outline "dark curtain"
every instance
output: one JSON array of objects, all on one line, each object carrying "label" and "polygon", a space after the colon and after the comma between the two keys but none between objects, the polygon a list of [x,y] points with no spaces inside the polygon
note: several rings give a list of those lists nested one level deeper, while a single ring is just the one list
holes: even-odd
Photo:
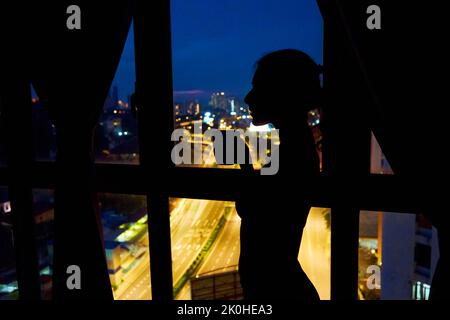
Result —
[{"label": "dark curtain", "polygon": [[[447,87],[448,51],[446,44],[448,36],[447,13],[442,2],[419,1],[412,3],[408,1],[365,0],[361,1],[317,0],[327,25],[338,27],[325,29],[329,38],[341,39],[343,45],[352,47],[350,54],[354,65],[341,67],[325,65],[325,78],[327,73],[327,68],[338,68],[342,82],[350,76],[345,69],[357,68],[366,92],[366,102],[360,106],[362,117],[357,121],[367,121],[373,131],[395,174],[396,179],[403,188],[397,192],[407,194],[416,205],[418,213],[424,213],[438,230],[441,256],[438,268],[432,287],[432,298],[448,296],[449,276],[441,271],[446,269],[448,264],[449,228],[445,204],[448,188],[445,187],[448,176],[446,168],[449,158],[445,148],[449,143],[447,110],[448,91]],[[369,16],[366,12],[369,5],[378,5],[381,10],[381,30],[369,30],[366,26],[366,21]],[[331,101],[330,108],[343,107],[333,105]],[[324,53],[333,56],[333,51]]]},{"label": "dark curtain", "polygon": [[[93,132],[115,73],[130,26],[132,14],[132,1],[37,1],[27,7],[29,14],[29,30],[27,44],[29,52],[31,81],[44,107],[48,108],[51,119],[56,128],[57,138],[57,178],[55,192],[55,221],[53,293],[55,299],[112,299],[112,295],[103,245],[101,227],[93,177],[93,163],[92,148]],[[66,13],[66,8],[75,4],[81,8],[81,30],[69,30],[66,25],[66,20],[71,15]],[[66,284],[68,276],[67,267],[71,265],[78,265],[81,270],[81,290],[69,290]]]}]

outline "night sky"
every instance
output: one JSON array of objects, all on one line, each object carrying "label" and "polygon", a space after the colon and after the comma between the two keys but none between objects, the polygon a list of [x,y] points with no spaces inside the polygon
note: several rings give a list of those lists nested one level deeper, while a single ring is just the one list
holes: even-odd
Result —
[{"label": "night sky", "polygon": [[[250,87],[255,62],[266,53],[279,49],[290,48],[300,49],[311,55],[317,63],[322,63],[322,19],[315,0],[172,0],[172,26],[173,60],[175,100],[193,97],[205,98],[215,91],[224,91],[242,98]],[[133,32],[130,32],[116,76],[113,83],[119,86],[119,94],[123,99],[134,90],[135,73],[134,68]]]}]

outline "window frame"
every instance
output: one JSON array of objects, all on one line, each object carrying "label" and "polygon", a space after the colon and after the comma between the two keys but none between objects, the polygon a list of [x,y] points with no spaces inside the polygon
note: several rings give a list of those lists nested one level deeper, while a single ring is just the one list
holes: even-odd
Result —
[{"label": "window frame", "polygon": [[[170,1],[155,1],[150,11],[144,1],[137,0],[134,18],[136,77],[136,93],[139,98],[138,111],[138,130],[140,157],[140,164],[95,164],[96,172],[95,180],[97,192],[146,195],[149,218],[149,225],[152,295],[152,299],[165,301],[173,299],[169,203],[170,197],[219,200],[236,200],[235,185],[243,185],[247,178],[238,170],[203,168],[175,167],[170,159],[171,143],[170,136],[173,129],[172,53],[171,40]],[[359,217],[360,210],[418,213],[423,206],[420,200],[406,196],[412,185],[394,176],[370,174],[370,126],[368,122],[362,122],[351,128],[340,125],[349,121],[349,116],[331,109],[324,112],[323,174],[317,179],[314,189],[319,191],[307,196],[311,206],[332,208],[331,238],[331,300],[357,300]],[[17,259],[17,271],[20,299],[40,300],[38,265],[33,235],[32,190],[38,188],[53,189],[55,180],[55,163],[35,161],[33,154],[31,123],[21,125],[21,134],[8,141],[9,146],[20,145],[9,149],[7,167],[0,167],[0,185],[8,186],[15,217],[14,224]],[[362,95],[356,95],[350,102],[338,79],[344,71],[356,74],[360,72],[354,63],[352,50],[341,43],[344,32],[341,26],[326,17],[329,13],[322,11],[324,15],[324,63],[325,67],[324,86],[334,103],[347,103],[350,110],[361,110]],[[14,99],[20,112],[11,112],[4,115],[8,130],[14,130],[12,123],[18,123],[18,119],[24,119],[24,113],[31,118],[31,99],[29,82],[13,77],[3,95],[6,99]],[[211,190],[201,181],[222,181]],[[189,189],[176,183],[176,181],[189,182]],[[150,47],[147,39],[153,39]],[[362,84],[353,83],[357,88]],[[148,121],[155,118],[161,121]]]}]

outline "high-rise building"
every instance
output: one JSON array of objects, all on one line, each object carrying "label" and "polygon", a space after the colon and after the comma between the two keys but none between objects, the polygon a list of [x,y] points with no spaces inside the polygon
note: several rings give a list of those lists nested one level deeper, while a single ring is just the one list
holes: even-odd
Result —
[{"label": "high-rise building", "polygon": [[199,101],[197,100],[187,100],[183,102],[175,102],[174,105],[174,116],[195,116],[200,114],[201,110],[201,106]]},{"label": "high-rise building", "polygon": [[237,114],[236,111],[235,99],[230,99],[230,115],[235,115]]},{"label": "high-rise building", "polygon": [[376,174],[393,174],[393,171],[388,162],[380,147],[376,138],[374,134],[372,132],[371,139],[371,173]]},{"label": "high-rise building", "polygon": [[229,110],[229,104],[228,99],[224,92],[216,92],[211,95],[211,98],[209,104],[212,108],[214,110],[226,112],[230,111]]}]

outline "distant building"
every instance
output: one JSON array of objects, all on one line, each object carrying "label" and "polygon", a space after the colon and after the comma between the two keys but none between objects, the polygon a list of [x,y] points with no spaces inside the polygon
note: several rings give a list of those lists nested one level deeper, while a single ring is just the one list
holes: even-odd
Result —
[{"label": "distant building", "polygon": [[[421,300],[428,299],[430,290],[431,282],[437,263],[439,255],[437,232],[423,215],[391,212],[375,212],[361,211],[360,222],[360,249],[362,244],[368,248],[376,251],[376,261],[381,267],[381,286],[380,299],[387,300],[399,299],[404,300]],[[371,174],[395,174],[390,166],[379,145],[374,135],[372,133],[371,150]]]},{"label": "distant building", "polygon": [[130,215],[124,215],[119,213],[114,210],[102,210],[102,220],[105,248],[109,277],[116,297],[121,296],[131,283],[133,283],[146,269],[146,262],[148,262],[149,256],[148,248],[149,244],[147,226],[147,221],[146,210],[142,209]]},{"label": "distant building", "polygon": [[120,243],[114,241],[107,240],[105,243],[105,252],[107,261],[108,271],[112,287],[116,287],[119,286],[121,282],[123,274],[122,275],[121,260],[122,251]]},{"label": "distant building", "polygon": [[209,104],[214,112],[218,112],[221,111],[227,113],[231,112],[230,111],[229,102],[227,97],[224,92],[217,92],[212,94],[210,100]]},{"label": "distant building", "polygon": [[176,102],[174,105],[174,115],[177,116],[195,116],[200,114],[201,112],[201,106],[199,101],[197,100],[187,100],[183,102]]},{"label": "distant building", "polygon": [[374,174],[392,174],[394,173],[387,160],[381,149],[381,148],[374,134],[372,132],[371,137],[371,165],[370,172]]},{"label": "distant building", "polygon": [[[425,218],[421,215],[402,213],[361,211],[360,220],[360,248],[359,252],[360,286],[364,292],[366,299],[399,300],[425,300],[429,298],[431,282],[439,256],[437,232]],[[378,293],[366,288],[367,275],[366,268],[371,265],[380,265],[381,275],[380,283],[381,287]]]}]

